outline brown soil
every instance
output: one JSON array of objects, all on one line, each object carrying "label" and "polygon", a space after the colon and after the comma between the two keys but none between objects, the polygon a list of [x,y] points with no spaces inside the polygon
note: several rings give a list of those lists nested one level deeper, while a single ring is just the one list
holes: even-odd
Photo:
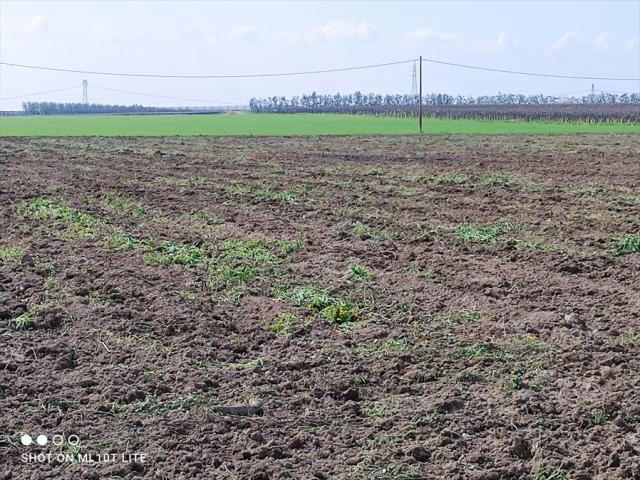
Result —
[{"label": "brown soil", "polygon": [[[541,137],[463,137],[63,139],[0,139],[0,479],[93,478],[490,479],[640,479],[640,253],[620,254],[620,240],[640,234],[640,137],[631,135]],[[23,453],[79,453],[69,445],[22,446],[22,433],[78,435],[82,454],[146,454],[145,462],[23,462]],[[338,320],[357,320],[336,325],[326,309],[297,305],[290,292],[309,284],[344,302]],[[373,278],[359,281],[347,272],[353,265],[363,265]],[[294,321],[281,331],[273,323],[284,314]]]}]

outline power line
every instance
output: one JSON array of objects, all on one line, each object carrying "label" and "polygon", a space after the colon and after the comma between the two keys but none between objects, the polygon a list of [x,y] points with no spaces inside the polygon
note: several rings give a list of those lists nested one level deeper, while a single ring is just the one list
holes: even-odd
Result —
[{"label": "power line", "polygon": [[77,86],[71,86],[73,87],[68,87],[52,90],[27,94],[24,94],[15,96],[5,97],[1,97],[0,100],[8,100],[21,98],[28,97],[37,96],[63,91],[74,89],[77,89]]},{"label": "power line", "polygon": [[108,91],[138,95],[159,98],[178,100],[182,101],[195,102],[209,103],[219,105],[235,105],[227,102],[218,102],[210,100],[194,99],[162,95],[153,94],[116,89],[92,85],[92,88]]},{"label": "power line", "polygon": [[640,81],[640,78],[627,78],[605,77],[576,76],[566,75],[552,74],[529,72],[517,71],[484,67],[473,66],[469,65],[449,62],[425,58],[423,56],[423,61],[438,64],[470,69],[502,73],[522,75],[542,77],[570,79],[593,80],[622,81]]},{"label": "power line", "polygon": [[[181,75],[159,74],[147,74],[116,72],[93,71],[41,66],[4,62],[0,62],[1,65],[23,68],[40,70],[109,76],[154,78],[215,79],[227,79],[296,76],[369,69],[415,62],[416,58],[398,61],[360,66],[296,72],[276,73],[205,75]],[[438,64],[470,69],[510,74],[554,78],[588,80],[625,81],[640,81],[640,78],[600,77],[553,74],[519,71],[475,66],[432,59],[423,57],[423,61]]]},{"label": "power line", "polygon": [[180,78],[203,79],[230,79],[247,78],[270,77],[294,76],[340,72],[376,68],[413,62],[414,59],[406,60],[385,63],[351,67],[309,71],[278,73],[243,74],[235,75],[179,75],[157,74],[145,74],[114,72],[109,72],[91,71],[29,65],[4,62],[0,62],[1,65],[40,70],[87,74],[96,75],[130,77],[161,78]]}]

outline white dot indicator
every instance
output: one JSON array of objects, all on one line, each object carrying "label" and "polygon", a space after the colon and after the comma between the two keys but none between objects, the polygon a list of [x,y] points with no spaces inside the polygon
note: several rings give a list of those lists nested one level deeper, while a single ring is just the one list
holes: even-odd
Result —
[{"label": "white dot indicator", "polygon": [[45,446],[47,444],[48,440],[47,436],[42,434],[43,435],[39,435],[36,440],[36,443],[41,446]]},{"label": "white dot indicator", "polygon": [[20,440],[23,445],[27,446],[31,445],[32,441],[32,437],[30,435],[26,434],[23,434]]}]

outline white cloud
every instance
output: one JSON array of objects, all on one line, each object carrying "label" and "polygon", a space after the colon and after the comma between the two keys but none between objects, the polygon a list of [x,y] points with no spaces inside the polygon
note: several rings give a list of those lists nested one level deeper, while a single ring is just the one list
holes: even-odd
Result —
[{"label": "white cloud", "polygon": [[29,34],[44,32],[50,30],[49,25],[43,16],[35,16],[26,24],[21,26],[18,30],[20,33]]},{"label": "white cloud", "polygon": [[420,29],[404,32],[403,39],[410,42],[423,42],[434,43],[444,47],[448,47],[468,51],[493,51],[506,48],[516,44],[515,38],[506,32],[500,32],[495,39],[491,38],[473,39],[455,32],[444,31],[440,31],[429,28],[420,28]]},{"label": "white cloud", "polygon": [[317,27],[314,27],[302,32],[293,32],[285,31],[277,32],[274,36],[276,40],[287,42],[291,42],[303,40],[310,42],[326,41],[361,40],[368,39],[373,37],[373,28],[367,22],[363,21],[355,23],[340,21],[333,21]]},{"label": "white cloud", "polygon": [[[203,29],[198,28],[195,32],[201,32],[206,41],[207,44],[211,45],[215,45],[241,41],[244,40],[248,40],[254,37],[258,31],[255,27],[247,25],[239,25],[225,31],[209,34]],[[195,35],[192,31],[189,35]]]},{"label": "white cloud", "polygon": [[371,37],[372,33],[372,30],[370,25],[363,21],[356,24],[347,22],[336,21],[327,23],[319,28],[313,29],[309,32],[312,36],[319,36],[324,39],[329,41],[348,39],[363,39]]},{"label": "white cloud", "polygon": [[501,48],[505,47],[515,42],[514,38],[506,32],[500,32],[496,41],[495,42],[495,46]]},{"label": "white cloud", "polygon": [[276,33],[275,32],[274,38],[279,41],[288,42],[293,42],[297,41],[301,39],[302,35],[300,32],[293,32],[281,31]]},{"label": "white cloud", "polygon": [[629,37],[625,42],[625,49],[628,50],[632,50],[639,49],[640,47],[640,38],[638,37]]},{"label": "white cloud", "polygon": [[253,35],[257,32],[257,28],[247,25],[239,25],[228,31],[223,34],[223,37],[227,39],[236,39]]},{"label": "white cloud", "polygon": [[406,32],[403,36],[404,40],[417,41],[425,41],[434,40],[442,42],[463,42],[464,38],[460,35],[456,33],[450,32],[437,31],[430,28],[423,28],[419,29]]},{"label": "white cloud", "polygon": [[551,52],[555,52],[564,48],[574,39],[578,37],[578,31],[567,31],[554,43],[550,49]]},{"label": "white cloud", "polygon": [[609,34],[605,33],[600,33],[592,40],[593,44],[597,47],[604,47],[608,45],[612,40],[611,36]]}]

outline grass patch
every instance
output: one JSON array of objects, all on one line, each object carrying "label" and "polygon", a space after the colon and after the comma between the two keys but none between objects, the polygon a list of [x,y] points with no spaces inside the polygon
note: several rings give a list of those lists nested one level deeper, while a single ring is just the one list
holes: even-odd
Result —
[{"label": "grass patch", "polygon": [[187,395],[170,400],[161,400],[154,396],[148,396],[144,400],[133,405],[132,409],[134,413],[141,413],[153,415],[163,416],[171,412],[187,412],[194,406],[200,405],[204,403],[204,399],[198,395]]},{"label": "grass patch", "polygon": [[354,347],[354,351],[360,356],[366,358],[371,357],[392,356],[409,351],[411,347],[409,343],[402,339],[385,340],[375,339],[367,343]]},{"label": "grass patch", "polygon": [[117,214],[130,214],[137,217],[143,216],[148,213],[147,207],[135,201],[130,197],[119,193],[117,189],[110,189],[101,196],[100,203],[106,209]]},{"label": "grass patch", "polygon": [[148,248],[149,246],[135,236],[126,232],[119,231],[113,234],[107,239],[107,247],[112,251],[140,251]]},{"label": "grass patch", "polygon": [[15,318],[10,320],[10,324],[15,330],[22,331],[46,327],[53,328],[60,324],[62,316],[60,306],[52,301],[33,306],[26,312]]},{"label": "grass patch", "polygon": [[266,363],[263,357],[257,357],[257,358],[250,360],[246,362],[234,363],[229,364],[230,367],[236,370],[248,370],[257,368],[262,366]]},{"label": "grass patch", "polygon": [[449,172],[435,176],[430,178],[431,182],[435,184],[460,185],[464,185],[468,184],[470,180],[467,175],[453,172]]},{"label": "grass patch", "polygon": [[4,244],[0,246],[0,263],[20,263],[27,251],[27,247],[21,245],[13,244]]},{"label": "grass patch", "polygon": [[273,186],[267,182],[263,182],[261,186],[256,190],[253,189],[251,185],[236,183],[228,187],[227,190],[231,195],[247,197],[262,201],[274,201],[289,204],[293,204],[298,203],[299,199],[297,194],[293,191],[287,189],[279,191],[273,189]]},{"label": "grass patch", "polygon": [[207,269],[206,286],[215,292],[226,292],[223,296],[228,299],[237,300],[247,292],[247,284],[263,276],[266,270],[272,269],[278,263],[279,259],[271,250],[266,242],[250,240],[229,240],[214,247],[212,254],[207,259]]},{"label": "grass patch", "polygon": [[319,315],[326,319],[332,324],[341,325],[355,324],[361,317],[361,313],[357,305],[351,303],[345,300],[331,297],[326,290],[321,290],[311,285],[299,286],[285,292],[280,291],[276,292],[276,296],[296,306],[304,309],[315,315]]},{"label": "grass patch", "polygon": [[371,239],[379,241],[391,239],[392,233],[387,229],[376,230],[360,222],[355,222],[352,227],[353,233],[358,237],[362,239]]},{"label": "grass patch", "polygon": [[177,292],[179,296],[185,299],[192,301],[194,301],[198,299],[198,295],[196,292],[185,290],[181,290]]},{"label": "grass patch", "polygon": [[602,425],[611,420],[612,416],[611,413],[606,410],[602,409],[593,409],[591,412],[591,420],[594,425]]},{"label": "grass patch", "polygon": [[296,239],[291,241],[285,240],[276,240],[276,245],[280,251],[281,255],[287,255],[294,252],[302,250],[306,247],[306,242],[305,237],[303,232],[299,232]]},{"label": "grass patch", "polygon": [[434,283],[440,283],[441,279],[439,274],[432,269],[423,267],[417,264],[413,264],[407,271],[408,275],[420,277]]},{"label": "grass patch", "polygon": [[43,283],[43,288],[46,290],[51,290],[55,288],[59,285],[59,282],[55,276],[48,276]]},{"label": "grass patch", "polygon": [[62,199],[58,198],[44,198],[38,197],[19,205],[18,211],[23,217],[41,222],[52,222],[55,227],[64,232],[65,239],[72,239],[76,237],[85,238],[92,238],[96,236],[103,224],[100,220],[88,214],[79,211],[66,205]]},{"label": "grass patch", "polygon": [[533,480],[568,480],[569,478],[562,468],[562,466],[558,467],[548,467],[538,472],[533,476]]},{"label": "grass patch", "polygon": [[397,414],[400,410],[398,407],[383,401],[378,401],[367,404],[363,407],[363,411],[367,416],[374,417],[380,417],[382,418],[391,417]]},{"label": "grass patch", "polygon": [[511,223],[507,221],[501,221],[498,225],[492,226],[480,226],[467,223],[454,228],[457,240],[462,242],[483,243],[494,245],[503,240],[507,234],[521,231],[522,227]]},{"label": "grass patch", "polygon": [[514,340],[512,343],[513,348],[516,348],[522,350],[533,350],[540,353],[549,353],[553,355],[561,353],[562,351],[561,349],[555,346],[549,344],[544,341],[538,337],[534,335],[524,335]]},{"label": "grass patch", "polygon": [[430,242],[436,239],[437,233],[436,228],[429,222],[423,221],[421,222],[417,222],[416,226],[418,230],[417,239],[421,241]]},{"label": "grass patch", "polygon": [[364,267],[356,264],[357,265],[352,265],[348,267],[347,272],[348,277],[356,281],[363,282],[372,281],[373,277],[372,273]]},{"label": "grass patch", "polygon": [[631,254],[638,253],[640,252],[640,234],[632,234],[624,236],[617,239],[614,244],[610,251],[611,255],[615,256],[619,256]]},{"label": "grass patch", "polygon": [[526,387],[523,378],[524,370],[516,367],[512,368],[510,376],[502,383],[501,389],[503,393],[508,394],[512,393],[513,391],[520,390]]},{"label": "grass patch", "polygon": [[210,227],[219,225],[225,222],[216,215],[208,213],[203,211],[194,211],[188,213],[183,216],[190,223],[198,226],[205,227]]},{"label": "grass patch", "polygon": [[290,313],[279,313],[269,327],[272,332],[286,336],[291,335],[293,328],[303,323],[303,319],[298,315]]},{"label": "grass patch", "polygon": [[471,308],[462,308],[464,309],[442,311],[430,316],[431,319],[446,325],[451,325],[455,323],[466,322],[472,322],[481,320],[485,314],[479,310]]},{"label": "grass patch", "polygon": [[[417,122],[412,118],[383,117],[366,115],[328,114],[251,114],[238,115],[231,114],[211,115],[102,115],[62,116],[58,115],[36,116],[10,116],[0,117],[0,136],[131,136],[258,135],[275,136],[292,135],[331,135],[408,134],[417,133]],[[610,124],[591,124],[587,123],[497,120],[447,119],[427,118],[423,121],[425,134],[567,134],[590,133],[636,133],[638,128],[637,124],[614,123]]]},{"label": "grass patch", "polygon": [[177,186],[180,192],[184,193],[184,192],[203,187],[208,183],[208,178],[203,176],[196,175],[187,178],[173,177],[164,177],[160,179],[160,183],[164,185],[173,186]]},{"label": "grass patch", "polygon": [[207,245],[180,244],[169,241],[163,241],[160,245],[156,246],[153,250],[146,253],[144,257],[145,262],[153,266],[163,266],[176,264],[181,265],[195,265],[205,256],[207,249]]},{"label": "grass patch", "polygon": [[483,358],[493,359],[506,362],[512,360],[512,355],[502,351],[495,345],[488,343],[485,344],[481,343],[477,343],[457,350],[453,353],[453,359],[485,359]]},{"label": "grass patch", "polygon": [[359,311],[356,305],[350,303],[344,300],[338,299],[334,299],[332,303],[322,310],[322,316],[330,322],[330,323],[340,325],[356,323],[359,318]]},{"label": "grass patch", "polygon": [[476,182],[476,185],[483,188],[498,188],[510,190],[521,190],[525,187],[525,183],[523,179],[516,175],[507,173],[498,173],[500,172],[479,177]]}]

